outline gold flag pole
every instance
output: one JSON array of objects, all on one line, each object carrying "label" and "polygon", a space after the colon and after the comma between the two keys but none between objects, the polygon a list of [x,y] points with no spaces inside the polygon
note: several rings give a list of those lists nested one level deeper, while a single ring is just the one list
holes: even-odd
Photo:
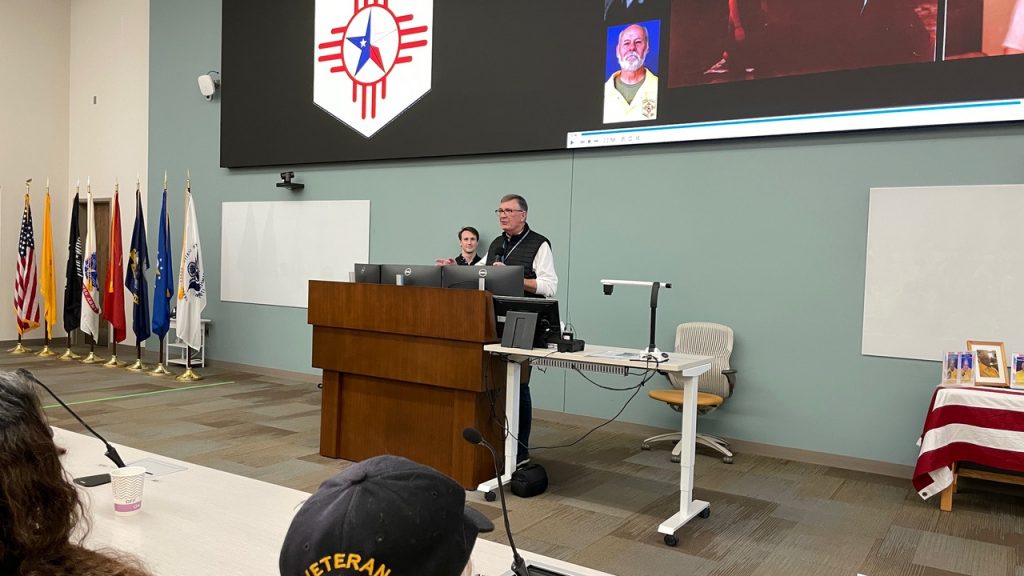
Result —
[{"label": "gold flag pole", "polygon": [[[111,368],[123,367],[126,364],[117,360],[117,341],[112,342],[112,356],[107,362],[103,364],[104,367]],[[112,321],[108,322],[109,327],[108,334],[113,335],[115,331],[115,329]],[[117,179],[115,176],[115,198],[117,198],[119,188]],[[111,223],[113,223],[114,214],[112,211],[111,216]],[[108,265],[113,266],[112,262]],[[110,231],[113,231],[112,226]],[[114,246],[112,242],[111,247]],[[108,277],[108,283],[110,280]]]},{"label": "gold flag pole", "polygon": [[[48,357],[57,355],[58,354],[50,349],[49,344],[50,341],[49,336],[49,326],[44,313],[43,323],[44,345],[43,349],[36,355],[40,357]],[[47,177],[45,190],[47,199],[49,196],[50,188],[49,177]],[[47,265],[44,261],[43,266]],[[52,235],[50,241],[52,244]],[[48,239],[44,238],[44,242]]]},{"label": "gold flag pole", "polygon": [[[31,352],[32,350],[24,345],[22,341],[22,332],[20,324],[19,325],[18,340],[16,346],[8,351],[14,354],[22,354]],[[31,178],[30,178],[25,181],[26,191],[26,205],[29,201]]]},{"label": "gold flag pole", "polygon": [[[156,367],[148,373],[151,375],[156,376],[172,375],[174,374],[165,367],[165,363],[167,360],[165,357],[165,340],[166,334],[159,336],[159,361]],[[165,170],[163,185],[163,191],[166,193],[168,185],[167,171]]]},{"label": "gold flag pole", "polygon": [[[70,332],[67,335],[67,347],[65,351],[58,359],[64,361],[76,360],[81,359],[81,356],[73,352],[71,345],[72,336]],[[80,179],[76,181],[76,198],[80,190]],[[78,206],[73,206],[71,210],[78,210]]]},{"label": "gold flag pole", "polygon": [[192,348],[186,344],[186,371],[177,377],[176,380],[185,382],[202,380],[203,377],[192,369]]},{"label": "gold flag pole", "polygon": [[90,350],[88,355],[83,359],[82,358],[82,363],[88,364],[92,364],[99,363],[103,361],[102,357],[97,356],[95,352],[95,348],[96,342],[95,336],[90,334]]},{"label": "gold flag pole", "polygon": [[67,347],[64,353],[57,358],[58,360],[65,361],[76,360],[81,359],[81,356],[73,352],[71,345],[72,336],[69,333],[67,336]]},{"label": "gold flag pole", "polygon": [[[103,358],[95,354],[96,336],[90,333],[90,349],[89,353],[82,361],[82,363],[89,364],[93,364],[103,362]],[[91,177],[87,177],[87,197],[91,197]],[[89,227],[94,225],[94,221],[88,223]]]},{"label": "gold flag pole", "polygon": [[159,361],[157,365],[153,370],[149,371],[149,375],[157,376],[172,375],[174,374],[165,367],[166,358],[165,357],[165,335],[159,337],[159,345],[160,349],[159,354]]},{"label": "gold flag pole", "polygon": [[148,369],[149,367],[144,364],[142,360],[141,341],[137,341],[136,348],[137,354],[137,358],[135,362],[127,367],[128,370],[140,372]]},{"label": "gold flag pole", "polygon": [[[192,349],[190,345],[186,344],[186,371],[176,378],[177,381],[194,381],[201,380],[202,376],[195,372],[192,368]],[[190,177],[190,171],[187,171],[185,193],[185,216],[186,228],[188,224],[188,218],[189,202],[191,202]],[[182,292],[184,288],[181,284],[183,277],[182,275],[179,280],[178,292]],[[186,238],[183,234],[183,241],[182,252],[184,255]],[[184,273],[179,270],[179,275]]]},{"label": "gold flag pole", "polygon": [[[149,369],[142,361],[141,341],[137,340],[136,347],[137,357],[136,361],[131,365],[127,366],[127,370],[139,372]],[[137,173],[136,190],[136,195],[138,199],[140,192],[140,180]],[[141,263],[135,262],[136,267],[141,266]],[[136,285],[136,291],[140,288]],[[136,218],[140,217],[137,213]]]}]

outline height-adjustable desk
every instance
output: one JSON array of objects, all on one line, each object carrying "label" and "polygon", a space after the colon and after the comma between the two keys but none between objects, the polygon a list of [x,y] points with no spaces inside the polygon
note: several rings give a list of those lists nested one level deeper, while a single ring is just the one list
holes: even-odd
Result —
[{"label": "height-adjustable desk", "polygon": [[[521,366],[523,362],[552,367],[607,372],[629,368],[637,371],[654,370],[665,373],[675,373],[682,376],[684,401],[681,415],[680,506],[678,512],[658,526],[658,532],[665,534],[666,544],[676,544],[674,533],[696,515],[707,516],[710,510],[708,502],[692,499],[695,452],[697,377],[711,368],[712,357],[671,353],[665,361],[658,363],[629,360],[609,355],[618,353],[627,354],[635,350],[587,344],[586,350],[576,353],[562,353],[549,349],[528,350],[504,347],[499,344],[484,345],[484,351],[507,357],[505,413],[508,431],[504,446],[504,473],[499,480],[504,484],[509,483],[515,467],[519,417],[519,389]],[[488,500],[493,500],[493,491],[497,488],[499,479],[493,479],[479,485],[478,490],[484,492]],[[603,353],[608,355],[594,356]]]}]

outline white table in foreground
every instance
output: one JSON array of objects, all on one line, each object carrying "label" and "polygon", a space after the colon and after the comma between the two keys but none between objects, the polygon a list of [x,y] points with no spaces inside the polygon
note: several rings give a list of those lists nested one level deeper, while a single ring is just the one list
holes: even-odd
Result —
[{"label": "white table in foreground", "polygon": [[[86,544],[91,547],[108,547],[135,555],[156,575],[216,574],[245,576],[277,574],[278,554],[292,518],[309,494],[303,492],[118,445],[118,450],[126,464],[150,458],[186,469],[161,476],[147,476],[143,490],[143,508],[134,516],[116,516],[113,510],[113,496],[110,484],[89,488],[79,488],[87,505],[91,528]],[[102,455],[105,449],[100,441],[92,437],[54,428],[56,444],[68,450],[62,459],[65,469],[74,477],[108,472],[115,466]]]},{"label": "white table in foreground", "polygon": [[543,359],[548,362],[556,362],[564,367],[584,370],[605,367],[627,367],[637,371],[650,370],[681,375],[683,379],[683,404],[681,418],[680,502],[679,511],[658,526],[658,532],[664,534],[666,543],[674,546],[677,541],[673,534],[693,517],[710,511],[708,502],[692,499],[695,452],[697,377],[711,368],[712,357],[671,353],[663,362],[657,363],[631,360],[613,355],[626,355],[637,350],[587,344],[585,351],[574,353],[562,353],[549,349],[528,350],[502,347],[499,343],[484,346],[484,351],[509,357],[506,379],[506,420],[509,433],[505,438],[504,467],[505,473],[498,479],[493,479],[481,484],[478,489],[486,494],[496,491],[499,479],[503,484],[508,484],[514,471],[519,418],[519,389],[521,362]]},{"label": "white table in foreground", "polygon": [[[277,576],[279,551],[292,518],[309,494],[304,492],[197,465],[120,445],[115,445],[126,464],[149,458],[185,469],[158,477],[147,476],[143,492],[143,507],[137,515],[121,517],[114,515],[112,491],[110,484],[89,488],[78,487],[85,503],[91,530],[84,544],[93,548],[107,547],[131,554],[141,560],[152,573],[158,576],[213,574],[221,576]],[[75,477],[109,472],[114,465],[102,455],[106,448],[94,437],[54,428],[54,438],[57,445],[68,449],[61,461],[69,474]],[[509,546],[478,539],[473,552],[474,576],[502,576],[510,572],[512,554]],[[612,576],[608,574],[527,552],[520,551],[529,561],[560,570],[569,576]]]}]

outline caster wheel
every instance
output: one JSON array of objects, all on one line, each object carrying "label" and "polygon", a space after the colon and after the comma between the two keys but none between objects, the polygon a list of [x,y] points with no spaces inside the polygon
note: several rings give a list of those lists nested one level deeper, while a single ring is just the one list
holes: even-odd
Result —
[{"label": "caster wheel", "polygon": [[672,535],[664,535],[664,541],[666,545],[673,547],[677,546],[678,540],[676,536]]},{"label": "caster wheel", "polygon": [[647,451],[651,450],[651,445],[647,443],[642,443],[641,446],[641,450],[643,450]]},{"label": "caster wheel", "polygon": [[681,462],[681,458],[682,457],[673,455],[673,456],[670,457],[670,461],[673,463],[677,463],[677,464]]},{"label": "caster wheel", "polygon": [[707,507],[700,512],[699,515],[702,519],[706,519],[710,517],[711,511],[710,512],[710,507]]},{"label": "caster wheel", "polygon": [[489,491],[484,494],[485,501],[492,502],[496,500],[496,495],[493,491]]},{"label": "caster wheel", "polygon": [[722,458],[722,461],[727,464],[733,464],[734,460],[732,456],[726,456]]}]

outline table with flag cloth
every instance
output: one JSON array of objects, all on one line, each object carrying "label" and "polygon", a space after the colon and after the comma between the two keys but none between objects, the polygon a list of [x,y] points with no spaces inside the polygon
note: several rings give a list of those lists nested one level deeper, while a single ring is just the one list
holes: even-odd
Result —
[{"label": "table with flag cloth", "polygon": [[944,491],[942,510],[951,510],[955,476],[954,469],[958,462],[967,462],[1011,472],[1024,472],[1024,391],[979,387],[950,387],[940,386],[934,392],[919,441],[920,451],[913,477],[914,488],[925,499]]}]

